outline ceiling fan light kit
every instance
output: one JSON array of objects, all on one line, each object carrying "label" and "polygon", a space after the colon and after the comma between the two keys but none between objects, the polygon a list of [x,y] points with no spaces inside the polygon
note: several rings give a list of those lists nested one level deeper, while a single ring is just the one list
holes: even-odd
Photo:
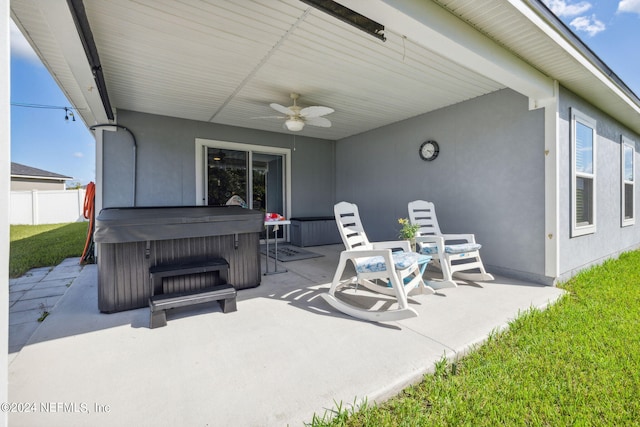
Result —
[{"label": "ceiling fan light kit", "polygon": [[285,116],[274,118],[286,119],[284,125],[289,131],[296,132],[301,131],[307,125],[322,127],[331,127],[331,122],[322,116],[333,113],[334,109],[322,106],[313,106],[302,108],[297,105],[297,100],[300,94],[292,93],[290,95],[294,105],[287,107],[272,102],[269,106]]},{"label": "ceiling fan light kit", "polygon": [[301,131],[304,127],[304,122],[301,120],[297,118],[290,118],[292,119],[288,119],[285,123],[286,128],[290,131],[295,131],[293,132]]}]

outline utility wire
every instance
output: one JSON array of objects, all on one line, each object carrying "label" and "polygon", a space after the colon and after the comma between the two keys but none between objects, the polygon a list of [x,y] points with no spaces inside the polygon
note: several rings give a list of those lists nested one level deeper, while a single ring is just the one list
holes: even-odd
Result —
[{"label": "utility wire", "polygon": [[59,106],[45,105],[39,104],[17,103],[11,103],[12,106],[24,107],[29,108],[35,108],[50,109],[71,110],[78,110],[75,108],[71,107]]},{"label": "utility wire", "polygon": [[77,110],[76,108],[63,106],[57,106],[37,104],[19,103],[11,103],[12,106],[29,108],[46,109],[57,109],[65,111],[65,121],[69,121],[69,116],[71,116],[72,121],[76,121],[75,116],[72,110]]}]

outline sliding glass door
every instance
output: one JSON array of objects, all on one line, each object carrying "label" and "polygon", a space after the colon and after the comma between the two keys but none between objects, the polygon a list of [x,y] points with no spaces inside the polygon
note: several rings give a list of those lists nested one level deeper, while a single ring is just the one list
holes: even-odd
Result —
[{"label": "sliding glass door", "polygon": [[225,206],[228,202],[232,202],[233,196],[237,196],[243,201],[247,202],[249,193],[248,182],[248,153],[242,151],[207,148],[207,155],[206,179],[207,187],[207,205],[212,206]]},{"label": "sliding glass door", "polygon": [[[204,204],[211,206],[224,206],[228,204],[240,204],[251,209],[288,216],[287,183],[287,153],[282,149],[272,149],[268,147],[250,146],[241,144],[223,143],[216,144],[212,140],[211,144],[203,144],[204,168],[202,179],[204,180],[203,199]],[[284,238],[282,226],[278,234],[280,238]]]},{"label": "sliding glass door", "polygon": [[283,156],[263,153],[253,153],[252,160],[252,203],[253,209],[285,215],[284,191],[284,181]]}]

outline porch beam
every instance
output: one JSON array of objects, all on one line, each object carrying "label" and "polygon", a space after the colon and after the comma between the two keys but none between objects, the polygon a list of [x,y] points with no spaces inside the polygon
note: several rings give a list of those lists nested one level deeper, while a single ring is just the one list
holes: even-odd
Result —
[{"label": "porch beam", "polygon": [[554,284],[560,273],[560,263],[559,259],[560,249],[559,237],[560,229],[560,191],[559,187],[560,177],[559,136],[559,84],[556,80],[553,85],[557,96],[541,101],[539,106],[544,108],[544,147],[545,169],[544,191],[545,195],[545,234],[544,238],[545,244],[545,275],[553,280]]},{"label": "porch beam", "polygon": [[540,72],[455,16],[435,3],[428,1],[402,0],[337,0],[343,5],[369,18],[381,23],[387,28],[400,34],[434,52],[520,93],[525,96],[534,100],[542,100],[554,97],[553,80]]}]

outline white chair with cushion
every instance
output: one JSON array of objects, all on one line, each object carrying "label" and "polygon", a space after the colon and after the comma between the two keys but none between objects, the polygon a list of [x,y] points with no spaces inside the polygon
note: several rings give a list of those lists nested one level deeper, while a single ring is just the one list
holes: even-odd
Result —
[{"label": "white chair with cushion", "polygon": [[[370,321],[394,321],[418,316],[417,312],[408,305],[408,295],[415,293],[432,294],[436,292],[424,283],[419,266],[430,261],[432,257],[411,252],[409,241],[369,242],[363,228],[356,205],[344,201],[333,206],[336,222],[346,250],[341,253],[338,266],[328,293],[321,296],[335,309],[354,317]],[[340,291],[347,286],[362,286],[377,293],[395,297],[397,301],[397,308],[385,309],[369,309],[357,306],[337,297]],[[352,262],[356,271],[356,276],[343,281],[341,279],[348,261]]]},{"label": "white chair with cushion", "polygon": [[486,272],[480,256],[479,251],[482,246],[476,242],[474,234],[443,234],[438,224],[434,204],[423,200],[416,200],[408,204],[410,223],[419,224],[420,228],[416,235],[416,243],[418,244],[420,253],[432,256],[434,264],[442,270],[443,278],[442,282],[429,282],[432,287],[456,287],[457,285],[453,278],[472,281],[485,281],[494,280],[493,276]]}]

